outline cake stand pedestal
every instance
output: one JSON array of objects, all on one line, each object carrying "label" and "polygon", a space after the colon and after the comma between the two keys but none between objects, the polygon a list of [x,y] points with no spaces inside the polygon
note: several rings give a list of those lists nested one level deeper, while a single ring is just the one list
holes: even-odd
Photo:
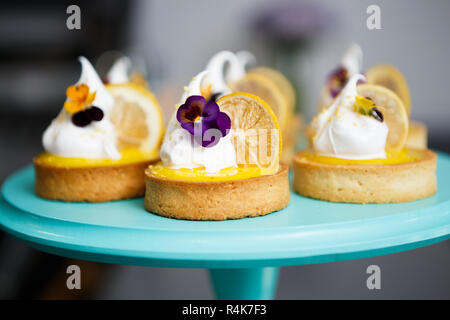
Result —
[{"label": "cake stand pedestal", "polygon": [[399,252],[431,244],[450,238],[450,156],[438,153],[438,193],[430,198],[406,203],[374,205],[331,203],[310,199],[291,193],[291,203],[285,209],[262,217],[223,221],[187,221],[164,218],[145,211],[142,198],[98,204],[84,203],[67,203],[40,199],[33,193],[34,183],[33,167],[29,166],[17,172],[7,179],[2,187],[2,196],[0,200],[0,225],[2,229],[37,249],[57,255],[99,262],[141,266],[208,268],[218,299],[270,299],[274,297],[278,276],[278,267],[354,259]]}]

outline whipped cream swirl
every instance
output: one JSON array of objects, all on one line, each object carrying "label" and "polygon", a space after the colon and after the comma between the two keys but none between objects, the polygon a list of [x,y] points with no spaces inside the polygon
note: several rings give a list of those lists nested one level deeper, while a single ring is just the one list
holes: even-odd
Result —
[{"label": "whipped cream swirl", "polygon": [[361,72],[363,55],[362,50],[358,44],[354,43],[348,47],[343,56],[341,60],[340,65],[347,70],[348,79],[349,78],[353,77],[352,76]]},{"label": "whipped cream swirl", "polygon": [[108,72],[106,76],[107,79],[109,83],[114,84],[128,83],[129,81],[129,71],[131,67],[131,62],[130,58],[124,56],[116,60]]},{"label": "whipped cream swirl", "polygon": [[84,57],[79,58],[82,69],[80,78],[76,84],[86,84],[89,88],[90,92],[97,92],[92,104],[103,110],[104,116],[101,121],[95,121],[85,127],[79,127],[73,124],[71,120],[71,115],[63,108],[45,131],[42,138],[44,149],[50,153],[58,156],[95,159],[112,159],[116,160],[121,158],[116,142],[117,138],[114,126],[109,120],[109,115],[114,105],[114,99],[106,89],[97,73],[89,61]]},{"label": "whipped cream swirl", "polygon": [[315,133],[313,139],[313,147],[316,154],[324,156],[328,156],[347,159],[362,160],[380,158],[386,158],[385,146],[388,133],[388,127],[385,122],[381,122],[371,117],[362,115],[354,111],[354,105],[357,94],[356,88],[358,80],[365,80],[364,76],[359,73],[351,77],[344,88],[331,106],[324,110],[313,120],[312,127]]}]

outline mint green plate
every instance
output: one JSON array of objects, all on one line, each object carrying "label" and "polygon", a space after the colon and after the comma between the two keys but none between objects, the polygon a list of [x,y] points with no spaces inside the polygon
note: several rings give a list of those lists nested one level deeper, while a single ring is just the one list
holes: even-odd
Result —
[{"label": "mint green plate", "polygon": [[33,193],[34,177],[32,165],[19,171],[6,180],[2,188],[2,198],[0,202],[0,226],[6,231],[39,249],[56,254],[94,261],[124,264],[177,267],[228,268],[250,268],[306,264],[352,259],[384,254],[415,248],[450,238],[450,156],[440,153],[438,157],[438,193],[430,198],[407,203],[393,204],[353,204],[333,203],[309,199],[293,193],[288,208],[262,217],[216,222],[187,221],[164,218],[145,211],[142,198],[98,204],[82,203],[67,203],[40,199]]}]

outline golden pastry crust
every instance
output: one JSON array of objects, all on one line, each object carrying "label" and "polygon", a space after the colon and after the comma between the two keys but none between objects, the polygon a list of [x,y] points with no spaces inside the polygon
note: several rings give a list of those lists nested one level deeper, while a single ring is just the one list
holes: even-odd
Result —
[{"label": "golden pastry crust", "polygon": [[407,148],[418,149],[427,149],[427,128],[425,124],[421,122],[415,121],[410,121],[409,127],[408,138],[407,136],[406,146]]},{"label": "golden pastry crust", "polygon": [[52,200],[59,200],[73,202],[102,202],[126,199],[136,197],[143,196],[145,192],[144,170],[151,164],[159,160],[145,161],[128,164],[105,166],[75,167],[62,167],[46,165],[38,162],[35,157],[34,161],[35,177],[35,193],[40,197]]},{"label": "golden pastry crust", "polygon": [[280,169],[276,174],[240,180],[211,182],[181,181],[164,178],[151,174],[151,170],[146,170],[146,183],[145,206],[148,211],[165,217],[190,220],[217,220],[236,219],[264,215],[282,209],[288,205],[290,198],[290,194],[288,178],[288,166],[281,164]]},{"label": "golden pastry crust", "polygon": [[302,156],[305,151],[298,152],[294,158],[294,181],[293,185],[294,191],[304,196],[334,202],[367,203],[386,203],[411,201],[428,197],[434,194],[437,190],[436,171],[437,154],[429,150],[414,150],[421,154],[421,160],[399,164],[385,165],[359,164],[349,164],[343,165],[318,163],[305,160]]}]

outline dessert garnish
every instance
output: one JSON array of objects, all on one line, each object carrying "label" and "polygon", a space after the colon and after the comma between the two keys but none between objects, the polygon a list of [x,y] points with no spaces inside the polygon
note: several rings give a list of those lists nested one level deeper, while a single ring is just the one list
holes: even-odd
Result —
[{"label": "dessert garnish", "polygon": [[96,92],[89,93],[89,87],[85,84],[81,84],[68,87],[66,93],[68,100],[64,103],[64,107],[66,111],[70,113],[73,124],[80,127],[84,127],[88,125],[93,121],[101,121],[104,115],[103,111],[98,107],[92,105],[96,95]]},{"label": "dessert garnish", "polygon": [[345,85],[348,79],[348,73],[346,68],[342,67],[339,67],[333,71],[328,77],[328,85],[331,96],[334,98],[337,96]]},{"label": "dessert garnish", "polygon": [[219,142],[220,138],[225,137],[228,133],[231,126],[231,121],[229,117],[226,113],[220,111],[219,107],[216,102],[211,100],[207,102],[203,96],[195,95],[188,97],[185,103],[181,105],[178,109],[176,117],[182,128],[188,131],[192,136],[193,134],[195,140],[204,147],[213,147]]},{"label": "dessert garnish", "polygon": [[104,115],[102,110],[97,107],[93,106],[89,108],[78,112],[72,115],[72,121],[75,125],[80,127],[84,127],[88,125],[93,121],[100,121],[102,120]]},{"label": "dessert garnish", "polygon": [[382,107],[376,107],[373,101],[370,97],[363,97],[359,95],[355,97],[354,111],[359,113],[359,114],[372,117],[377,120],[383,123],[384,117],[382,113],[382,112],[378,109]]},{"label": "dessert garnish", "polygon": [[67,99],[64,104],[64,109],[71,114],[74,114],[85,109],[87,106],[91,105],[94,100],[96,96],[96,92],[95,91],[91,93],[88,85],[84,84],[79,84],[77,85],[73,85],[68,87],[66,91]]}]

